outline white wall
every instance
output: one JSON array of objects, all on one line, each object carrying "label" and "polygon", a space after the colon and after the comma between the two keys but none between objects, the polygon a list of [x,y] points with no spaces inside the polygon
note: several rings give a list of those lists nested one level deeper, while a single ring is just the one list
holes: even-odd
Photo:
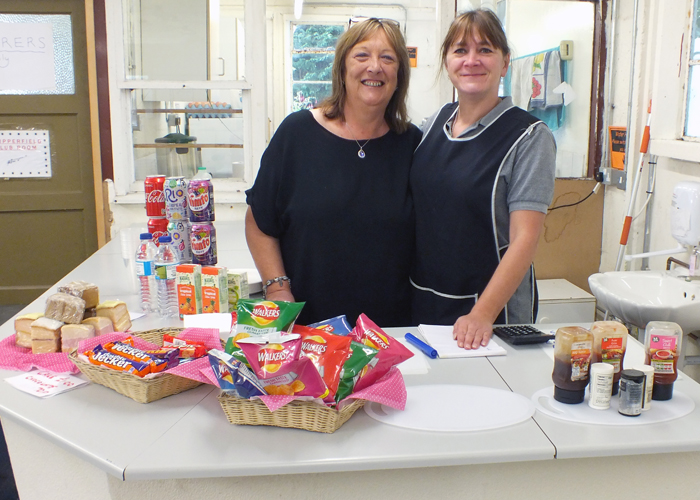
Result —
[{"label": "white wall", "polygon": [[[681,140],[684,84],[686,77],[684,66],[687,55],[689,13],[692,7],[692,0],[641,0],[637,26],[636,66],[632,75],[630,70],[633,32],[634,2],[618,0],[617,34],[613,67],[613,91],[610,104],[614,106],[610,125],[627,126],[630,77],[633,86],[631,111],[630,154],[628,164],[627,189],[623,191],[614,187],[606,187],[601,262],[601,271],[613,270],[616,264],[623,221],[630,200],[635,171],[639,161],[639,151],[649,98],[653,98],[650,153],[658,155],[656,185],[651,203],[650,251],[674,248],[678,244],[670,235],[670,211],[673,188],[678,182],[686,180],[700,181],[700,144]],[[644,232],[644,214],[632,223],[626,254],[642,253]],[[645,161],[636,202],[631,213],[636,214],[644,203],[649,167]],[[667,256],[650,258],[648,266],[652,269],[665,269]],[[634,261],[629,268],[639,269],[642,261]],[[689,255],[679,255],[681,259],[687,261]]]}]

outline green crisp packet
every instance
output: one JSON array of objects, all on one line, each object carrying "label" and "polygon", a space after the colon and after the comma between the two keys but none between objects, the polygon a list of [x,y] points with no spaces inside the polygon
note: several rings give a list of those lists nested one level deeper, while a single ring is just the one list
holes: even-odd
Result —
[{"label": "green crisp packet", "polygon": [[236,327],[227,340],[225,351],[247,364],[246,360],[236,342],[241,339],[251,337],[257,337],[277,332],[291,332],[295,322],[306,302],[295,302],[273,301],[258,299],[239,299],[237,309],[237,322]]},{"label": "green crisp packet", "polygon": [[345,362],[341,372],[339,385],[335,397],[336,404],[352,393],[355,385],[361,374],[366,367],[372,366],[378,362],[375,357],[379,351],[372,347],[353,341],[351,344],[351,355]]}]

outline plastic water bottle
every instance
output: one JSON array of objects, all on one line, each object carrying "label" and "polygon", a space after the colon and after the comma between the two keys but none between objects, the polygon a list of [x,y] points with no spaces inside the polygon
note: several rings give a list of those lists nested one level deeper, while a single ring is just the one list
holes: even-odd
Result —
[{"label": "plastic water bottle", "polygon": [[179,259],[172,247],[170,236],[163,236],[159,238],[159,245],[155,260],[155,272],[158,302],[158,311],[161,317],[178,317],[178,304],[176,286],[176,267],[179,263]]},{"label": "plastic water bottle", "polygon": [[135,256],[136,270],[136,274],[139,285],[142,311],[148,313],[157,310],[156,297],[155,268],[155,259],[158,249],[153,241],[151,233],[142,233],[140,236],[140,242]]}]

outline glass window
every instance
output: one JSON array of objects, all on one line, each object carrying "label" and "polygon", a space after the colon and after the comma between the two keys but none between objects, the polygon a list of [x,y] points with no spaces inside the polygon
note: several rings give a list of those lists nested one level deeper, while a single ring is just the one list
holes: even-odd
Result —
[{"label": "glass window", "polygon": [[331,77],[335,46],[338,38],[344,31],[345,25],[307,24],[293,24],[292,63],[292,78],[291,95],[292,110],[311,109],[330,95],[332,88]]},{"label": "glass window", "polygon": [[107,3],[107,19],[120,26],[111,32],[119,35],[108,40],[113,54],[121,56],[123,63],[114,65],[111,102],[115,166],[114,183],[116,195],[126,197],[124,203],[130,203],[129,195],[142,191],[145,177],[152,174],[193,176],[198,165],[204,166],[213,177],[218,190],[238,196],[252,183],[267,137],[265,84],[266,64],[246,65],[246,46],[265,47],[265,4],[256,0],[228,0],[225,5],[207,0],[112,0]]},{"label": "glass window", "polygon": [[690,55],[686,114],[685,129],[685,136],[700,138],[700,0],[696,0],[695,4],[694,21],[692,27],[692,34],[690,44]]},{"label": "glass window", "polygon": [[63,14],[54,15],[14,14],[0,14],[0,95],[36,95],[75,94],[75,89],[71,16]]}]

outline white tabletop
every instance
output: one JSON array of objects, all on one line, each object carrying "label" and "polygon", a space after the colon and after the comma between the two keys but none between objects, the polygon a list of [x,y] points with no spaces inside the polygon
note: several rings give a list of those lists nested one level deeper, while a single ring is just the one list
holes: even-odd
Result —
[{"label": "white tabletop", "polygon": [[[700,450],[700,437],[693,438],[700,423],[700,410],[673,422],[631,428],[572,424],[536,413],[534,418],[505,428],[478,432],[442,433],[419,431],[384,425],[360,411],[332,435],[290,429],[230,425],[216,399],[219,390],[207,385],[143,406],[107,388],[93,384],[43,401],[16,390],[7,384],[0,384],[0,416],[17,422],[112,475],[128,480],[213,477],[335,471],[348,471],[541,460],[570,457],[586,457]],[[511,390],[527,397],[551,383],[552,360],[542,346],[507,347],[507,356],[485,358],[430,360],[428,374],[405,376],[406,386],[432,384],[464,384]],[[105,246],[58,283],[81,279],[99,285],[102,299],[118,298],[125,301],[132,311],[139,311],[129,260],[122,258],[119,238]],[[231,267],[251,267],[252,261],[243,241],[241,223],[217,223],[220,264]],[[165,321],[152,314],[134,321],[133,330],[143,330],[182,324],[176,318]],[[700,386],[685,376],[676,386],[700,404]],[[55,292],[55,286],[22,312],[42,311],[46,296]],[[0,339],[14,334],[12,319],[0,327]],[[413,329],[389,329],[389,333],[398,337]],[[11,371],[0,371],[0,378],[17,374]]]}]

